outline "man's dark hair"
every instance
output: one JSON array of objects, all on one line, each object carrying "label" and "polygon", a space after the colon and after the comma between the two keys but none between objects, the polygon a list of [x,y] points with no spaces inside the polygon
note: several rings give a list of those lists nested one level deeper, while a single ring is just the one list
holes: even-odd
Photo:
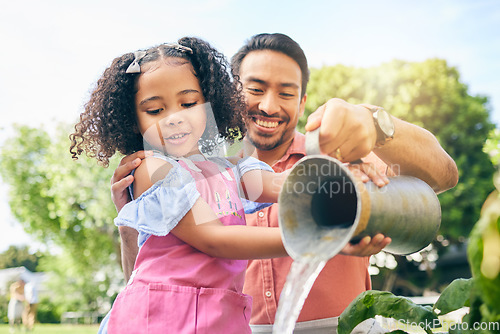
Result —
[{"label": "man's dark hair", "polygon": [[292,58],[300,67],[302,75],[301,98],[304,96],[309,78],[309,71],[306,57],[300,45],[288,36],[280,33],[274,33],[272,34],[266,33],[255,35],[248,40],[231,59],[231,65],[234,78],[238,78],[241,64],[244,58],[252,51],[267,50],[280,52]]}]

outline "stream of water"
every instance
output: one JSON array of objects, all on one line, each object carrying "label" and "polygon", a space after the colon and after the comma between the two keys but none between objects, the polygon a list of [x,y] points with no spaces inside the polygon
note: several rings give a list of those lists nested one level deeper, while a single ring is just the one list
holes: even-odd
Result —
[{"label": "stream of water", "polygon": [[304,257],[293,262],[281,295],[274,326],[273,327],[273,333],[278,334],[289,334],[293,333],[296,322],[304,303],[317,277],[327,262]]}]

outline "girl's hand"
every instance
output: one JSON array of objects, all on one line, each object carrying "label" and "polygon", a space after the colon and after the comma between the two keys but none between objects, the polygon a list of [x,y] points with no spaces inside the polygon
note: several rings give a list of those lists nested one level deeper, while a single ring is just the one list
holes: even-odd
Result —
[{"label": "girl's hand", "polygon": [[110,181],[111,185],[111,197],[118,213],[123,206],[131,200],[127,187],[134,181],[134,177],[130,173],[141,164],[142,160],[153,154],[151,151],[138,151],[123,158],[120,162],[119,166],[116,168]]},{"label": "girl's hand", "polygon": [[380,188],[388,184],[389,180],[386,175],[385,175],[378,170],[373,163],[362,162],[360,163],[351,163],[347,165],[347,166],[354,176],[358,178],[365,183],[371,180],[375,184]]},{"label": "girl's hand", "polygon": [[348,243],[342,250],[339,254],[347,255],[363,257],[370,256],[378,253],[384,248],[392,241],[390,237],[385,237],[381,234],[377,234],[372,238],[367,236],[362,239],[356,244]]},{"label": "girl's hand", "polygon": [[[378,253],[391,242],[391,238],[385,237],[381,234],[378,234],[372,237],[367,236],[362,239],[356,244],[348,243],[339,254],[364,257],[365,256],[370,256]],[[365,183],[371,180],[375,184],[379,187],[383,187],[389,183],[389,180],[386,175],[380,172],[373,163],[359,162],[361,163],[353,163],[346,165],[356,178],[357,177]]]}]

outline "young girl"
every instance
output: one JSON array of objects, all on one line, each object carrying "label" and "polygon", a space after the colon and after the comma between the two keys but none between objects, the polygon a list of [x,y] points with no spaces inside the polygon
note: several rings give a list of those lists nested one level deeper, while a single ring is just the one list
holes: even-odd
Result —
[{"label": "young girl", "polygon": [[242,116],[245,105],[227,70],[225,58],[205,42],[195,38],[182,38],[175,44],[166,44],[116,58],[98,82],[72,135],[71,152],[75,158],[84,151],[105,165],[116,151],[126,155],[146,147],[152,147],[157,153],[146,159],[135,171],[131,194],[135,199],[122,208],[114,224],[132,227],[139,231],[139,251],[133,273],[125,289],[117,297],[108,318],[101,326],[102,332],[117,333],[250,333],[251,297],[241,294],[247,259],[286,256],[278,228],[245,226],[244,211],[240,195],[254,201],[275,202],[285,175],[273,173],[269,166],[253,158],[238,159],[208,158],[203,154],[214,150],[222,137],[230,141],[241,135],[244,128]]}]

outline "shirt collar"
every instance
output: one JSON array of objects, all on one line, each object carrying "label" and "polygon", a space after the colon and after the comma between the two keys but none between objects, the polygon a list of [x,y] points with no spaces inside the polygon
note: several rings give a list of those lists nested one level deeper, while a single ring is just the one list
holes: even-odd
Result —
[{"label": "shirt collar", "polygon": [[286,161],[288,160],[290,156],[295,154],[306,155],[305,148],[305,135],[295,130],[295,134],[291,144],[285,153],[275,164]]}]

